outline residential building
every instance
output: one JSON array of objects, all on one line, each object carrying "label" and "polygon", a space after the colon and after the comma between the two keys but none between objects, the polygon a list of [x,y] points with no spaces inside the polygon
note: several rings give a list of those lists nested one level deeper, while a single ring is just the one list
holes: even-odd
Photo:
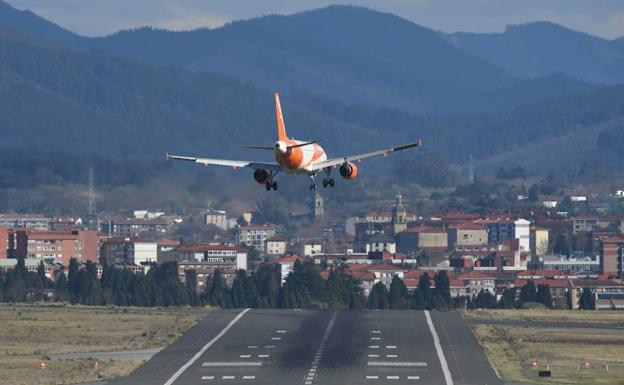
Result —
[{"label": "residential building", "polygon": [[156,219],[161,217],[165,215],[165,213],[163,212],[153,212],[146,210],[133,210],[133,215],[135,219]]},{"label": "residential building", "polygon": [[612,280],[596,279],[570,279],[568,282],[568,290],[570,299],[571,309],[580,309],[580,300],[583,290],[590,290],[595,302],[595,308],[600,310],[617,309],[624,309],[624,283]]},{"label": "residential building", "polygon": [[119,237],[158,236],[166,233],[169,225],[167,221],[163,218],[159,218],[155,219],[119,219],[101,222],[101,229],[103,233],[108,234],[112,236]]},{"label": "residential building", "polygon": [[194,245],[190,246],[181,246],[173,250],[174,259],[180,262],[192,261],[201,262],[213,262],[217,265],[222,264],[232,265],[235,271],[241,269],[247,270],[247,259],[248,255],[247,251],[239,247],[224,245]]},{"label": "residential building", "polygon": [[126,262],[130,264],[139,265],[151,263],[156,263],[158,255],[158,243],[155,241],[150,241],[143,239],[136,239],[130,243],[130,247]]},{"label": "residential building", "polygon": [[278,264],[280,271],[281,280],[282,286],[285,282],[287,277],[293,270],[294,264],[298,261],[302,261],[303,259],[297,256],[287,256],[289,257],[284,257],[273,260],[272,262]]},{"label": "residential building", "polygon": [[513,222],[514,226],[514,237],[519,240],[519,249],[521,253],[530,253],[530,221],[523,219],[518,219]]},{"label": "residential building", "polygon": [[496,294],[496,277],[489,274],[477,271],[473,271],[463,274],[459,274],[456,279],[464,283],[465,291],[465,295],[473,296],[477,296],[481,290],[487,291],[494,295]]},{"label": "residential building", "polygon": [[266,253],[271,256],[281,256],[286,254],[287,243],[288,243],[286,239],[278,237],[277,237],[266,240]]},{"label": "residential building", "polygon": [[371,211],[365,215],[364,221],[368,223],[391,223],[392,219],[392,212],[390,211]]},{"label": "residential building", "polygon": [[275,235],[276,226],[271,224],[267,224],[263,225],[252,225],[238,226],[236,234],[236,245],[245,245],[253,248],[259,251],[263,251],[266,250],[266,240],[274,237]]},{"label": "residential building", "polygon": [[213,225],[223,230],[229,230],[229,226],[230,224],[227,218],[226,211],[220,210],[208,210],[205,215],[205,225]]},{"label": "residential building", "polygon": [[16,214],[0,214],[0,227],[5,228],[19,228],[43,231],[49,231],[49,223],[50,219],[46,217],[40,215]]},{"label": "residential building", "polygon": [[371,237],[367,240],[365,251],[366,253],[377,252],[387,252],[392,254],[396,253],[396,244],[394,239],[384,234],[376,234]]},{"label": "residential building", "polygon": [[610,237],[602,240],[601,256],[600,263],[600,272],[607,275],[620,276],[623,270],[624,246],[624,237]]},{"label": "residential building", "polygon": [[408,229],[397,234],[397,251],[401,253],[405,254],[419,250],[424,250],[428,251],[439,252],[447,250],[448,244],[448,235],[446,230],[442,227],[426,226],[415,226]]},{"label": "residential building", "polygon": [[304,257],[309,257],[317,254],[321,254],[322,252],[322,244],[320,243],[305,243],[303,253]]},{"label": "residential building", "polygon": [[531,256],[534,258],[543,256],[548,252],[549,248],[549,229],[543,227],[535,226],[531,226],[530,229],[529,239]]},{"label": "residential building", "polygon": [[200,261],[192,260],[178,262],[178,276],[180,281],[186,283],[188,278],[191,274],[195,276],[196,286],[196,290],[199,294],[204,291],[209,280],[214,274],[215,270],[219,269],[222,275],[225,280],[226,284],[231,285],[237,270],[237,265],[235,260],[204,260]]},{"label": "residential building", "polygon": [[16,256],[25,256],[29,258],[35,258],[39,260],[50,259],[67,266],[72,258],[76,258],[80,262],[85,262],[87,261],[98,262],[99,239],[96,231],[47,232],[37,231],[21,230],[16,232],[15,253]]},{"label": "residential building", "polygon": [[389,287],[394,276],[398,276],[400,279],[404,279],[404,275],[407,270],[403,268],[387,264],[375,264],[371,265],[366,265],[365,269],[369,272],[374,274],[375,278],[374,284],[381,282],[388,287]]},{"label": "residential building", "polygon": [[486,227],[488,234],[488,244],[500,244],[504,241],[509,238],[514,238],[515,234],[514,221],[510,218],[481,218],[474,221],[474,223],[480,224]]},{"label": "residential building", "polygon": [[448,225],[448,248],[452,249],[457,246],[480,246],[488,244],[488,236],[487,231],[484,226],[469,222],[462,223]]},{"label": "residential building", "polygon": [[600,271],[600,257],[593,256],[579,257],[569,257],[562,255],[546,255],[541,258],[542,260],[538,263],[543,269],[552,270],[561,270],[570,272],[595,271]]}]

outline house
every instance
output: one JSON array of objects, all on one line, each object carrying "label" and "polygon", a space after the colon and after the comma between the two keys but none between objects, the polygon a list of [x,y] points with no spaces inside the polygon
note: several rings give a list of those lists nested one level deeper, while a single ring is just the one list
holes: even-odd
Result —
[{"label": "house", "polygon": [[48,231],[50,219],[46,217],[40,215],[18,214],[0,214],[0,228],[12,228],[29,229],[43,231]]},{"label": "house", "polygon": [[205,225],[213,225],[223,230],[229,230],[230,224],[227,218],[226,211],[220,210],[208,210],[205,215]]},{"label": "house", "polygon": [[549,248],[549,229],[543,227],[537,226],[531,226],[530,229],[529,239],[530,247],[530,252],[532,257],[539,257],[544,255],[548,252]]},{"label": "house", "polygon": [[535,269],[525,270],[515,273],[516,278],[526,280],[546,280],[550,279],[554,280],[561,279],[567,279],[573,277],[573,275],[571,275],[565,271],[559,270]]},{"label": "house", "polygon": [[102,232],[111,236],[122,237],[155,236],[163,234],[167,232],[169,224],[163,217],[153,219],[138,219],[134,218],[128,219],[117,219],[101,223],[101,228]]},{"label": "house", "polygon": [[517,219],[514,223],[514,237],[519,240],[519,251],[522,253],[530,253],[530,221],[523,219]]},{"label": "house", "polygon": [[460,274],[455,279],[463,282],[465,289],[465,295],[474,296],[478,295],[481,290],[487,291],[494,295],[496,294],[496,278],[489,274],[477,271],[474,271],[466,273]]},{"label": "house", "polygon": [[100,256],[106,260],[109,264],[124,264],[140,266],[146,264],[154,263],[158,262],[158,242],[136,237],[112,237],[110,238],[102,238],[100,241]]},{"label": "house", "polygon": [[488,244],[501,244],[506,239],[515,237],[515,230],[514,221],[510,218],[488,218],[480,218],[474,221],[474,223],[482,225],[487,229],[488,233]]},{"label": "house", "polygon": [[304,257],[309,257],[317,254],[321,254],[322,252],[322,244],[320,243],[305,243],[303,253]]},{"label": "house", "polygon": [[602,240],[600,262],[600,272],[603,274],[610,274],[618,277],[622,274],[624,259],[624,237],[611,237]]},{"label": "house", "polygon": [[389,287],[393,278],[395,275],[402,279],[404,278],[404,273],[408,270],[406,269],[387,264],[375,264],[373,265],[367,265],[366,270],[374,274],[375,276],[375,283],[380,282],[384,283],[388,287]]},{"label": "house", "polygon": [[392,212],[390,211],[374,211],[367,213],[364,218],[366,223],[390,223],[392,220]]},{"label": "house", "polygon": [[224,260],[204,260],[198,261],[194,260],[190,260],[178,262],[178,277],[181,282],[188,283],[190,275],[194,277],[196,291],[199,293],[204,291],[207,284],[214,274],[217,269],[220,271],[227,285],[231,285],[237,270],[236,260]]},{"label": "house", "polygon": [[266,246],[266,253],[270,256],[280,256],[286,254],[287,242],[286,238],[278,237],[274,237],[265,241]]}]

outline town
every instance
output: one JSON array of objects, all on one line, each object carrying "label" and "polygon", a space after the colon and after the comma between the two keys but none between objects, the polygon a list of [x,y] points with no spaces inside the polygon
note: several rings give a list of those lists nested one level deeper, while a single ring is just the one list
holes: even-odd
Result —
[{"label": "town", "polygon": [[[423,217],[409,211],[400,193],[385,211],[371,211],[347,217],[343,222],[327,223],[323,196],[317,191],[305,220],[318,224],[319,233],[306,236],[291,233],[282,223],[268,223],[261,211],[247,211],[233,217],[223,210],[198,208],[191,216],[184,217],[173,213],[136,209],[126,215],[93,212],[84,218],[48,217],[40,215],[8,213],[0,215],[0,267],[5,273],[15,268],[21,258],[27,270],[34,273],[42,269],[49,282],[67,279],[72,259],[81,270],[90,263],[99,281],[106,266],[144,276],[155,266],[175,262],[178,281],[198,296],[206,295],[216,271],[230,288],[238,273],[252,275],[263,265],[273,266],[283,286],[297,263],[309,262],[323,279],[327,279],[331,271],[341,270],[354,279],[361,295],[368,299],[376,284],[391,290],[393,279],[400,279],[406,297],[424,287],[435,289],[438,273],[444,272],[450,304],[456,308],[516,308],[527,302],[539,302],[547,308],[564,309],[620,309],[624,307],[624,283],[622,279],[624,240],[624,216],[590,215],[570,216],[557,200],[546,197],[535,205],[493,210],[486,214],[444,210]],[[592,198],[576,194],[564,199],[587,206]],[[195,232],[207,232],[210,239],[197,243]],[[54,285],[47,285],[51,290],[40,299],[54,300]],[[190,222],[195,223],[184,236],[179,230]],[[624,199],[623,191],[616,191],[610,199]],[[368,306],[389,307],[387,303],[371,305],[369,300]],[[4,294],[4,301],[11,301],[11,296]],[[532,290],[524,292],[528,284]],[[518,196],[520,202],[527,198]]]}]

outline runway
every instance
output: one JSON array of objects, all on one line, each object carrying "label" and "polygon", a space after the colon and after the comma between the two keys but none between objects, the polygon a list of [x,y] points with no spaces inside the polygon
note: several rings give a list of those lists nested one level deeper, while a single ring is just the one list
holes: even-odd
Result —
[{"label": "runway", "polygon": [[157,354],[148,362],[125,379],[113,382],[119,385],[157,384],[168,385],[212,384],[216,385],[229,384],[277,385],[281,384],[324,385],[367,384],[418,384],[439,385],[462,384],[502,384],[490,367],[487,359],[462,317],[457,312],[448,312],[343,310],[337,311],[251,309],[247,310],[221,310],[213,312],[174,343]]}]

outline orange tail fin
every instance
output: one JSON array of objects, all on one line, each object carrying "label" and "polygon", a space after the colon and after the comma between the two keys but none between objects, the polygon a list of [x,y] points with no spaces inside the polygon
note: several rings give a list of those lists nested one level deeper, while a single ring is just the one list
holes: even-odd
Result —
[{"label": "orange tail fin", "polygon": [[278,140],[287,140],[288,138],[286,132],[284,121],[282,113],[279,95],[276,91],[275,96],[275,100],[276,116],[277,122]]}]

